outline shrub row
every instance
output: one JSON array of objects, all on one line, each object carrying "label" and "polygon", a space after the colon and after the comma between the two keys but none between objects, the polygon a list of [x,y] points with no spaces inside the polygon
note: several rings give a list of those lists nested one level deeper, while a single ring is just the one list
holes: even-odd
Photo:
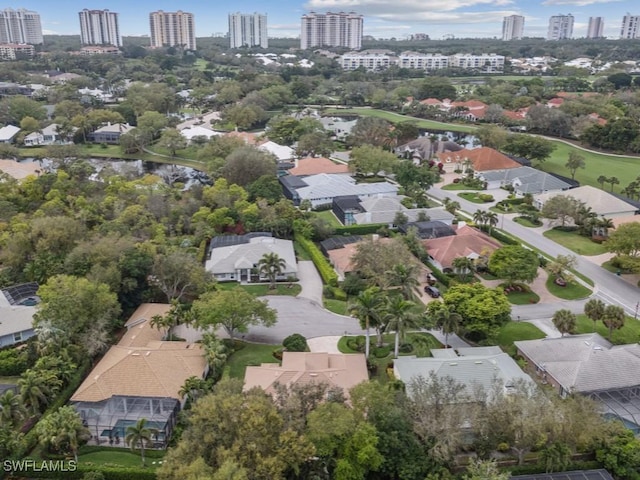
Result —
[{"label": "shrub row", "polygon": [[326,284],[334,287],[338,287],[338,277],[335,271],[326,258],[319,249],[312,241],[305,238],[300,233],[295,233],[294,238],[311,259],[323,280]]},{"label": "shrub row", "polygon": [[323,291],[324,297],[330,299],[334,299],[342,301],[346,301],[348,297],[346,292],[340,288],[329,285],[325,285]]},{"label": "shrub row", "polygon": [[519,241],[513,237],[497,229],[493,228],[490,233],[491,236],[501,242],[508,245],[520,245]]},{"label": "shrub row", "polygon": [[335,230],[335,235],[366,235],[376,233],[382,228],[387,226],[387,224],[365,224],[361,225],[355,225],[336,227]]},{"label": "shrub row", "polygon": [[74,480],[83,478],[85,474],[92,472],[101,472],[104,476],[105,480],[154,480],[157,478],[154,470],[148,469],[129,467],[119,467],[95,465],[78,465],[76,471],[32,471],[28,472],[29,478],[60,479],[66,480],[67,479]]},{"label": "shrub row", "polygon": [[28,367],[28,354],[26,349],[20,350],[16,348],[12,348],[0,351],[0,376],[17,376],[23,373]]}]

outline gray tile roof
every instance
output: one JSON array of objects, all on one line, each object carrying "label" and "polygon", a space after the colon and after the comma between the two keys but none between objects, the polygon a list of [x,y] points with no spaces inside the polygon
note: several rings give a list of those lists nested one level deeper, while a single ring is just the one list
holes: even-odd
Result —
[{"label": "gray tile roof", "polygon": [[296,189],[300,199],[308,199],[310,200],[331,198],[348,195],[367,196],[381,194],[394,195],[398,192],[398,187],[387,182],[356,184],[354,179],[345,175],[323,174],[319,174],[306,177],[303,180],[307,186]]},{"label": "gray tile roof", "polygon": [[216,274],[235,273],[236,269],[240,269],[251,268],[258,263],[265,253],[275,253],[284,260],[286,265],[283,271],[284,275],[297,273],[297,266],[293,244],[290,240],[285,240],[268,237],[258,237],[250,239],[248,243],[241,244],[222,247],[212,249],[210,258],[205,265],[206,270]]},{"label": "gray tile roof", "polygon": [[525,166],[510,169],[483,171],[478,177],[488,182],[495,181],[500,181],[504,184],[514,185],[515,190],[522,194],[530,193],[533,194],[549,191],[565,190],[572,187],[569,183],[565,182],[554,176],[530,167]]},{"label": "gray tile roof", "polygon": [[542,368],[566,389],[584,393],[605,390],[624,388],[640,385],[640,345],[634,344],[613,346],[606,340],[596,333],[581,335],[574,335],[557,338],[547,338],[539,340],[518,341],[514,342],[518,350],[538,366]]}]

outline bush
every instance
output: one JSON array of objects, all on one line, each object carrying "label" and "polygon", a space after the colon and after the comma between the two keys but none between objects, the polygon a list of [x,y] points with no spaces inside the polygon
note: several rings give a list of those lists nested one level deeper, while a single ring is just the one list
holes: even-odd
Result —
[{"label": "bush", "polygon": [[400,353],[408,354],[412,352],[414,348],[413,349],[413,345],[410,343],[404,343],[400,345],[399,349]]},{"label": "bush", "polygon": [[283,346],[287,351],[296,352],[305,352],[308,348],[306,338],[300,334],[295,333],[283,339]]},{"label": "bush", "polygon": [[387,357],[390,353],[391,351],[391,347],[387,345],[380,347],[373,347],[372,350],[373,355],[377,358],[383,358]]},{"label": "bush", "polygon": [[0,351],[0,376],[17,376],[23,373],[29,367],[28,362],[28,354],[26,349],[19,350],[16,348],[10,348],[5,350]]},{"label": "bush", "polygon": [[478,194],[478,198],[484,202],[492,202],[494,201],[494,197],[492,196],[494,195],[481,193],[482,194]]},{"label": "bush", "polygon": [[348,295],[356,296],[367,288],[367,284],[365,280],[361,278],[358,275],[351,273],[345,275],[345,278],[341,285],[341,289]]},{"label": "bush", "polygon": [[316,267],[325,284],[336,287],[338,286],[338,278],[337,274],[326,258],[315,244],[298,233],[294,233],[294,238],[295,240],[311,259]]},{"label": "bush", "polygon": [[361,335],[360,336],[354,337],[349,337],[347,340],[347,347],[353,351],[364,352],[365,349],[366,337]]}]

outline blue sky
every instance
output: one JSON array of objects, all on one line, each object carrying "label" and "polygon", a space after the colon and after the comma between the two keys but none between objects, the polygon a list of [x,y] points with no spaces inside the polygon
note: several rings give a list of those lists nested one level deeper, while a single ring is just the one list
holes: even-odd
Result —
[{"label": "blue sky", "polygon": [[255,11],[268,14],[269,37],[299,37],[300,15],[310,11],[355,11],[365,16],[364,35],[402,38],[411,33],[425,33],[437,40],[448,34],[460,37],[501,37],[502,18],[507,15],[520,14],[525,16],[525,36],[546,36],[548,19],[551,15],[572,13],[575,18],[574,37],[585,36],[589,16],[603,16],[605,24],[604,35],[615,39],[619,36],[621,21],[624,14],[640,15],[640,3],[636,0],[273,0],[269,1],[239,0],[227,3],[214,0],[202,0],[177,2],[164,0],[141,0],[135,1],[111,0],[102,2],[69,0],[54,2],[50,0],[33,0],[11,5],[11,8],[26,8],[40,13],[44,32],[50,34],[79,34],[78,11],[84,9],[109,9],[120,14],[120,25],[123,35],[149,35],[148,13],[157,10],[174,11],[178,9],[195,14],[196,35],[202,37],[227,32],[227,14],[236,10],[247,14]]}]

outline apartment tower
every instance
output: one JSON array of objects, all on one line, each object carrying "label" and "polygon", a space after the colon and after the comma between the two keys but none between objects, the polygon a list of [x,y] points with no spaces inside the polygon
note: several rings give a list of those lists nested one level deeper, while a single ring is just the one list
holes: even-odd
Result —
[{"label": "apartment tower", "polygon": [[0,11],[0,44],[43,44],[43,38],[40,15],[36,12],[23,9],[14,10],[9,8]]},{"label": "apartment tower", "polygon": [[264,48],[268,48],[267,24],[267,15],[255,13],[251,14],[243,14],[238,12],[228,15],[230,48],[252,47],[257,46]]},{"label": "apartment tower", "polygon": [[550,17],[548,31],[547,40],[558,40],[571,39],[573,34],[574,19],[573,15],[570,14],[566,15],[559,15]]},{"label": "apartment tower", "polygon": [[187,50],[196,50],[195,26],[193,14],[178,10],[177,12],[165,12],[161,10],[149,13],[151,47],[157,48],[162,47],[181,47]]},{"label": "apartment tower", "polygon": [[122,47],[122,41],[119,28],[118,17],[119,14],[108,10],[95,10],[83,9],[79,14],[81,34],[81,43],[84,45],[113,45],[118,47]]},{"label": "apartment tower", "polygon": [[604,17],[590,17],[588,25],[587,38],[594,39],[603,38],[604,21]]},{"label": "apartment tower", "polygon": [[362,46],[363,26],[363,16],[354,12],[346,13],[342,12],[338,13],[333,13],[319,14],[312,12],[302,16],[301,35],[301,49],[308,49],[314,47],[346,47],[353,50],[360,50]]},{"label": "apartment tower", "polygon": [[640,15],[631,15],[628,13],[623,17],[620,36],[621,39],[631,39],[640,38]]},{"label": "apartment tower", "polygon": [[512,15],[503,18],[502,37],[502,41],[518,40],[523,37],[524,22],[525,20],[524,16],[518,15]]}]

